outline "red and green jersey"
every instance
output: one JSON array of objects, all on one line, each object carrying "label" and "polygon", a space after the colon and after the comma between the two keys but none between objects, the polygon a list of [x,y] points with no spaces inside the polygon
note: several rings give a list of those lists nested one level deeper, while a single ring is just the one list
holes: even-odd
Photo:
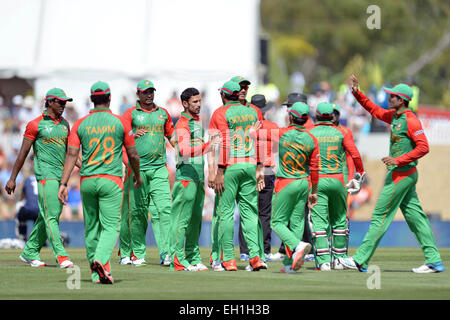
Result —
[{"label": "red and green jersey", "polygon": [[204,129],[201,122],[198,117],[192,117],[185,113],[181,113],[181,117],[176,124],[175,131],[177,143],[176,147],[177,155],[176,175],[175,177],[177,181],[189,181],[200,182],[204,181],[204,159],[203,155],[210,150],[210,142],[204,143]]},{"label": "red and green jersey", "polygon": [[344,174],[345,161],[341,160],[345,158],[345,153],[349,152],[358,173],[362,174],[364,170],[360,154],[354,143],[352,137],[349,133],[327,121],[318,121],[313,129],[309,132],[316,137],[319,144],[320,151],[319,166],[319,174]]},{"label": "red and green jersey", "polygon": [[353,94],[359,103],[376,118],[390,124],[391,126],[390,150],[389,155],[397,160],[397,171],[406,171],[411,169],[417,165],[419,159],[429,152],[429,145],[420,121],[412,111],[408,108],[399,111],[383,109],[372,102],[362,93],[359,91]]},{"label": "red and green jersey", "polygon": [[147,170],[159,166],[165,165],[167,161],[166,154],[166,143],[164,137],[170,137],[174,132],[174,128],[172,120],[168,112],[163,108],[157,106],[149,111],[142,108],[139,102],[137,102],[136,106],[132,107],[125,111],[123,117],[131,127],[134,133],[141,128],[149,131],[141,137],[135,139],[137,149],[140,159],[140,166],[141,170]]},{"label": "red and green jersey", "polygon": [[271,121],[264,119],[260,128],[257,132],[257,137],[260,147],[259,152],[261,161],[265,167],[273,167],[275,164],[275,160],[273,156],[273,142],[271,137],[278,134],[279,128],[277,124]]},{"label": "red and green jersey", "polygon": [[55,179],[60,180],[62,175],[66,155],[67,145],[67,141],[70,130],[69,123],[63,118],[56,120],[49,116],[46,110],[41,115],[28,123],[23,137],[33,143],[34,161],[34,170],[37,181],[49,179]]},{"label": "red and green jersey", "polygon": [[[344,152],[346,153],[342,155],[343,170],[344,176],[346,179],[346,181],[350,181],[354,178],[354,174],[355,166],[349,152]],[[354,141],[352,132],[350,129],[343,125],[339,123],[338,126],[340,129],[344,131],[344,133],[350,135],[352,140]]]},{"label": "red and green jersey", "polygon": [[122,177],[123,147],[127,148],[135,146],[134,136],[127,122],[121,117],[112,113],[109,108],[95,108],[86,116],[76,121],[70,134],[68,144],[69,148],[82,149],[82,167],[79,174],[83,177],[97,175],[108,175]]},{"label": "red and green jersey", "polygon": [[278,168],[276,176],[280,178],[297,179],[311,177],[311,182],[315,184],[318,182],[318,162],[320,155],[317,139],[307,131],[305,127],[293,124],[286,128],[280,128],[276,134],[271,133],[270,139],[278,143]]},{"label": "red and green jersey", "polygon": [[222,139],[220,150],[218,165],[223,166],[228,166],[240,162],[249,162],[254,163],[259,162],[259,142],[256,146],[249,130],[254,123],[263,120],[261,111],[255,106],[251,104],[245,106],[237,101],[231,101],[215,110],[211,118],[208,132],[213,133],[219,131]]}]

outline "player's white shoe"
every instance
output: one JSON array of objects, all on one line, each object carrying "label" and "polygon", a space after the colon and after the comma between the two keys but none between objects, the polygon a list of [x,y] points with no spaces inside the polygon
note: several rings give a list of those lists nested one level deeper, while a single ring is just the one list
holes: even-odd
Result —
[{"label": "player's white shoe", "polygon": [[344,270],[344,266],[340,261],[339,259],[335,259],[333,263],[333,269],[336,270]]},{"label": "player's white shoe", "polygon": [[338,258],[339,262],[345,267],[343,268],[355,269],[361,272],[367,272],[367,269],[361,265],[357,264],[353,257],[349,257],[345,258]]},{"label": "player's white shoe", "polygon": [[297,272],[290,267],[292,266],[286,265],[280,270],[280,273],[289,274],[296,274]]},{"label": "player's white shoe", "polygon": [[132,265],[135,266],[146,266],[147,264],[145,259],[143,258],[139,259],[137,259],[133,261],[132,260]]},{"label": "player's white shoe", "polygon": [[196,271],[207,271],[208,269],[204,264],[200,263],[193,266],[198,270]]},{"label": "player's white shoe", "polygon": [[276,253],[270,253],[265,255],[266,261],[271,262],[278,261],[282,261],[285,255],[278,252]]},{"label": "player's white shoe", "polygon": [[168,266],[170,266],[171,262],[171,259],[169,255],[167,253],[164,259],[163,265]]},{"label": "player's white shoe", "polygon": [[352,257],[348,257],[346,258],[338,258],[339,263],[344,266],[344,268],[354,269],[358,269],[356,263]]},{"label": "player's white shoe", "polygon": [[25,258],[22,255],[18,258],[20,258],[20,260],[26,263],[30,264],[31,267],[42,267],[46,266],[46,263],[40,260],[33,260]]},{"label": "player's white shoe", "polygon": [[65,261],[61,262],[59,266],[61,269],[74,267],[74,263],[72,261],[68,260],[63,260]]},{"label": "player's white shoe", "polygon": [[222,265],[222,261],[220,260],[215,260],[217,261],[213,261],[212,266],[213,271],[225,271],[225,270]]},{"label": "player's white shoe", "polygon": [[[249,266],[248,264],[245,268],[245,271],[249,271],[249,272],[254,270],[252,266],[251,265],[250,263]],[[264,266],[259,269],[268,269],[267,266],[267,264],[265,262],[261,261],[261,262]],[[257,269],[256,271],[258,271]]]},{"label": "player's white shoe", "polygon": [[413,268],[412,271],[415,273],[432,273],[441,272],[445,271],[445,267],[443,266],[442,262],[437,262],[439,263],[425,264],[417,268]]},{"label": "player's white shoe", "polygon": [[132,263],[132,259],[131,261],[130,257],[122,257],[121,259],[120,257],[119,264],[124,265],[131,265]]},{"label": "player's white shoe", "polygon": [[295,271],[301,268],[305,261],[305,257],[309,252],[311,248],[311,244],[306,242],[301,241],[297,246],[292,256],[293,261],[291,267]]},{"label": "player's white shoe", "polygon": [[326,263],[322,263],[319,268],[321,272],[322,271],[331,271],[331,264],[328,262],[324,262]]},{"label": "player's white shoe", "polygon": [[198,271],[196,267],[192,265],[187,266],[189,267],[184,268],[184,271],[189,271],[194,272]]}]

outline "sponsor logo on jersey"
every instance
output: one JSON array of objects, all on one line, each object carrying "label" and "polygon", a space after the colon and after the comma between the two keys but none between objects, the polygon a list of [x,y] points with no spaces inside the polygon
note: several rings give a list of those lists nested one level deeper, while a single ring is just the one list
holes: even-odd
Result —
[{"label": "sponsor logo on jersey", "polygon": [[424,133],[424,130],[419,130],[415,132],[414,135],[416,136]]}]

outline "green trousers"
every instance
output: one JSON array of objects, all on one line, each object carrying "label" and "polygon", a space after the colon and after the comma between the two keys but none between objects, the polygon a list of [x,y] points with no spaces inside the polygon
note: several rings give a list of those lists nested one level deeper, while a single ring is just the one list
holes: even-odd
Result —
[{"label": "green trousers", "polygon": [[[119,234],[123,196],[123,191],[116,182],[104,177],[83,178],[80,188],[83,208],[85,229],[85,241],[87,258],[90,264],[95,260],[99,261],[104,265],[108,264]],[[97,280],[98,275],[93,272],[93,281]]]},{"label": "green trousers", "polygon": [[356,253],[353,257],[357,263],[367,267],[369,262],[375,251],[379,243],[392,221],[399,206],[409,227],[418,241],[424,253],[426,264],[440,262],[441,258],[437,248],[433,233],[428,219],[420,204],[416,191],[416,185],[418,177],[417,171],[410,173],[403,173],[396,171],[390,170],[386,177],[384,186],[379,197],[373,213],[371,223],[368,231]]},{"label": "green trousers", "polygon": [[[308,199],[309,183],[308,179],[302,179],[294,180],[285,186],[280,190],[280,184],[284,179],[277,179],[275,182],[275,189],[272,198],[272,206],[271,227],[287,247],[287,252],[292,252],[301,241],[304,231],[304,226],[305,206]],[[283,262],[286,266],[292,264],[292,259],[291,254],[287,254]]]},{"label": "green trousers", "polygon": [[[325,262],[332,262],[332,258],[347,257],[347,192],[343,182],[339,179],[324,177],[320,177],[318,187],[318,202],[310,211],[311,229],[316,266],[318,267]],[[332,247],[330,253],[329,236],[331,232],[331,243]]]},{"label": "green trousers", "polygon": [[[131,245],[135,256],[139,259],[146,257],[146,233],[148,226],[148,213],[150,213],[153,232],[161,259],[168,253],[170,244],[169,237],[171,222],[171,196],[169,178],[169,172],[165,166],[161,166],[153,169],[141,171],[142,186],[133,190],[131,198],[132,205],[131,216]],[[153,211],[151,207],[151,199],[155,207]]]},{"label": "green trousers", "polygon": [[223,254],[221,246],[218,239],[219,216],[219,210],[218,212],[217,207],[219,203],[218,195],[216,194],[215,198],[213,215],[211,225],[211,253],[210,262],[221,260],[223,259]]},{"label": "green trousers", "polygon": [[131,200],[131,190],[133,187],[133,177],[132,175],[129,177],[127,177],[124,183],[123,196],[123,200],[121,216],[120,237],[119,247],[120,251],[120,257],[131,257],[132,248],[131,247],[131,204],[130,206]]},{"label": "green trousers", "polygon": [[218,215],[217,237],[219,245],[223,251],[223,260],[228,261],[235,258],[233,241],[234,231],[234,214],[237,203],[241,219],[243,234],[249,249],[249,259],[259,256],[265,262],[263,243],[262,226],[258,214],[258,195],[256,179],[256,165],[249,163],[237,163],[226,168],[224,175],[224,186],[225,190],[216,198],[218,202],[216,210]]},{"label": "green trousers", "polygon": [[172,209],[172,218],[173,218],[170,235],[171,235],[171,246],[169,251],[172,261],[170,268],[172,270],[182,270],[190,265],[195,265],[201,263],[201,258],[198,243],[200,235],[202,220],[202,214],[205,195],[205,187],[204,182],[180,181],[176,181],[172,191],[173,196]]},{"label": "green trousers", "polygon": [[60,182],[57,180],[42,180],[38,182],[38,197],[39,215],[35,223],[22,254],[23,257],[32,260],[40,260],[40,251],[47,239],[57,262],[58,262],[58,256],[65,257],[69,257],[63,245],[59,229],[59,220],[62,209],[62,205],[58,199],[58,193]]}]

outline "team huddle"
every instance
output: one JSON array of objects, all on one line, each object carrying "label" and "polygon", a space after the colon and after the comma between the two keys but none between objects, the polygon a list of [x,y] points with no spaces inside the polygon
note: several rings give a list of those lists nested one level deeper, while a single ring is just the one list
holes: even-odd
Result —
[{"label": "team huddle", "polygon": [[[60,268],[68,268],[74,265],[63,245],[59,229],[59,217],[68,197],[67,183],[75,166],[80,169],[80,187],[84,216],[86,253],[93,283],[112,284],[111,256],[119,235],[119,264],[146,266],[146,236],[149,214],[161,264],[175,271],[199,271],[210,270],[202,262],[198,243],[200,235],[206,186],[216,191],[212,224],[210,264],[213,271],[237,271],[233,240],[236,204],[240,215],[243,237],[248,248],[248,271],[267,269],[265,246],[266,235],[273,229],[285,245],[286,253],[280,273],[297,273],[304,263],[306,255],[312,252],[317,270],[326,271],[349,268],[364,272],[380,241],[400,207],[411,230],[415,235],[424,253],[425,264],[412,270],[417,273],[441,272],[445,270],[427,217],[420,205],[415,189],[417,181],[417,160],[429,152],[428,143],[420,122],[408,106],[413,94],[412,89],[404,83],[384,90],[390,94],[390,110],[385,110],[371,102],[359,89],[357,77],[351,76],[350,87],[358,102],[375,117],[391,125],[390,155],[382,159],[388,170],[385,183],[377,203],[368,232],[354,256],[348,257],[349,222],[347,212],[347,196],[358,192],[365,177],[364,166],[350,130],[339,123],[340,107],[335,104],[322,102],[318,105],[312,123],[308,103],[300,98],[287,105],[288,127],[279,128],[264,117],[265,98],[255,94],[250,104],[246,98],[250,81],[242,77],[234,77],[223,84],[219,91],[223,104],[212,113],[208,130],[209,141],[205,141],[205,131],[200,120],[202,97],[196,88],[187,88],[180,96],[184,110],[175,126],[168,112],[154,103],[155,87],[150,80],[142,80],[137,84],[137,103],[120,116],[110,112],[111,90],[107,83],[99,81],[91,85],[90,96],[94,108],[85,116],[76,121],[71,129],[62,115],[67,101],[73,101],[60,88],[48,90],[43,114],[27,124],[21,149],[5,189],[10,195],[16,188],[15,180],[33,146],[35,175],[38,182],[39,215],[20,258],[33,267],[46,266],[39,253],[47,240]],[[166,155],[166,140],[175,148],[177,159],[175,181],[171,192]],[[271,223],[261,223],[259,197],[270,190],[268,208]],[[278,163],[270,189],[265,176],[274,167]],[[310,241],[302,241],[306,225],[312,235]],[[278,152],[277,159],[272,158],[274,152]]]}]

